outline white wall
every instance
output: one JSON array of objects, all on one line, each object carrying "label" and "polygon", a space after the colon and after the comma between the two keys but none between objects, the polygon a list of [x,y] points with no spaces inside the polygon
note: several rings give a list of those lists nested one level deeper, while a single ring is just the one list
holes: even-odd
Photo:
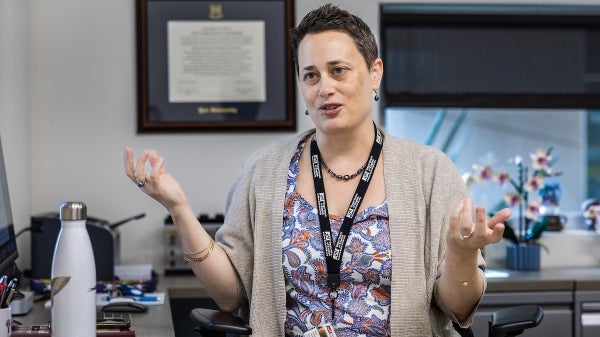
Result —
[{"label": "white wall", "polygon": [[[30,126],[31,119],[29,112],[30,98],[28,89],[29,85],[29,2],[16,0],[0,0],[0,136],[6,163],[6,169],[9,182],[10,198],[12,202],[12,214],[18,230],[29,225],[31,185],[30,156],[31,137]],[[19,238],[18,246],[22,244],[24,248],[18,247],[21,255],[27,250],[27,257],[29,248],[28,239]]]},{"label": "white wall", "polygon": [[[158,204],[143,195],[123,174],[121,157],[124,146],[131,146],[139,152],[146,148],[155,148],[167,158],[167,169],[180,180],[197,212],[214,213],[222,211],[226,193],[247,154],[254,149],[293,133],[213,133],[136,135],[135,17],[134,0],[48,0],[38,1],[16,0],[0,0],[0,131],[4,144],[17,230],[29,226],[29,215],[58,210],[59,203],[66,200],[80,200],[87,203],[89,214],[112,222],[142,212],[148,214],[145,218],[121,227],[123,263],[153,263],[156,269],[162,270],[163,248],[162,222],[167,213]],[[359,0],[332,1],[360,15],[378,35],[378,2]],[[19,239],[20,268],[29,268],[29,234]],[[319,0],[296,0],[296,16],[297,20],[309,10],[326,2]],[[311,126],[304,115],[303,103],[298,92],[297,115],[299,132]],[[530,1],[534,3],[574,3],[564,1]],[[583,4],[600,4],[600,0],[578,1]]]}]

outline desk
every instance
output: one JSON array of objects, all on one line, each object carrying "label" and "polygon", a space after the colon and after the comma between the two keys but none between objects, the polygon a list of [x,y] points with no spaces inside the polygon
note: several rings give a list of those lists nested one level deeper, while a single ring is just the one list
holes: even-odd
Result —
[{"label": "desk", "polygon": [[[492,311],[499,308],[505,304],[509,305],[522,304],[512,301],[511,294],[529,304],[530,299],[523,295],[542,297],[542,302],[551,301],[552,306],[545,309],[546,318],[541,324],[553,323],[566,326],[573,329],[572,333],[564,336],[582,337],[581,312],[577,293],[583,291],[600,291],[600,268],[551,268],[533,272],[501,271],[506,273],[506,277],[488,278],[488,288],[474,322],[474,328],[480,335],[485,336],[487,331],[487,322]],[[164,306],[150,306],[147,313],[132,313],[132,324],[137,337],[175,337],[174,328],[171,313],[170,299],[206,298],[207,295],[201,283],[195,276],[189,275],[165,276],[160,274],[157,291],[166,293]],[[36,303],[33,310],[27,315],[14,317],[18,320],[30,325],[44,323],[50,321],[50,311],[44,308],[42,303]],[[555,294],[568,297],[561,303],[566,309],[557,308],[556,304],[563,299]],[[544,327],[538,327],[537,332],[542,331]],[[557,317],[567,317],[566,321]],[[600,302],[600,297],[593,300]],[[537,302],[537,298],[532,301]]]},{"label": "desk", "polygon": [[[206,293],[201,283],[196,277],[191,275],[173,276],[167,276],[161,275],[158,280],[157,291],[166,293],[164,305],[154,306],[149,306],[148,312],[144,313],[132,313],[132,327],[136,332],[136,337],[175,337],[173,323],[171,315],[170,298],[192,298],[207,297]],[[28,315],[17,316],[13,317],[24,324],[29,325],[41,324],[50,321],[50,310],[44,308],[43,302],[36,302],[32,311]]]},{"label": "desk", "polygon": [[600,325],[597,321],[585,322],[582,318],[584,314],[595,318],[600,316],[600,287],[600,268],[596,267],[583,268],[578,266],[573,268],[543,268],[539,271],[516,271],[500,270],[496,273],[490,273],[504,276],[500,277],[488,277],[488,287],[476,314],[473,328],[476,336],[481,335],[485,336],[484,332],[487,331],[487,323],[492,312],[498,309],[512,305],[536,303],[542,306],[544,310],[544,319],[538,328],[525,332],[522,336],[550,336],[573,337],[600,336]]}]

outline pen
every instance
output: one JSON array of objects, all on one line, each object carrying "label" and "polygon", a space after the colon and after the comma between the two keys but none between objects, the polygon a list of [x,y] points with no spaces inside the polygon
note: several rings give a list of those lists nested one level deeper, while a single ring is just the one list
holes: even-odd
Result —
[{"label": "pen", "polygon": [[10,304],[17,289],[16,290],[18,282],[16,281],[14,282],[13,282],[12,286],[9,291],[6,299],[5,300],[5,305],[8,307]]},{"label": "pen", "polygon": [[14,281],[12,280],[11,279],[2,291],[0,299],[0,308],[6,308],[7,306],[6,300],[10,292],[14,285]]},{"label": "pen", "polygon": [[3,293],[7,286],[7,283],[8,279],[7,275],[2,275],[2,277],[0,277],[0,296]]},{"label": "pen", "polygon": [[1,285],[0,283],[0,308],[3,302],[2,301],[3,294],[5,293],[6,289],[6,285]]},{"label": "pen", "polygon": [[9,290],[8,288],[7,296],[5,300],[5,306],[8,307],[13,298],[14,294],[17,292],[17,288],[19,284],[19,279],[17,278],[13,278],[10,283],[11,284]]}]

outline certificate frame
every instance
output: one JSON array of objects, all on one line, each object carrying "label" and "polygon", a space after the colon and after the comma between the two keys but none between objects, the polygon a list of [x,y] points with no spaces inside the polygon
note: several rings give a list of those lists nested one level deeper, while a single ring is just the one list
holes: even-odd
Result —
[{"label": "certificate frame", "polygon": [[[296,131],[295,92],[295,83],[289,30],[293,27],[294,13],[294,0],[264,0],[260,1],[238,0],[205,1],[201,0],[136,0],[137,76],[137,133],[221,131]],[[225,35],[214,35],[212,29],[219,34],[225,30]],[[190,47],[190,35],[195,46]]]}]

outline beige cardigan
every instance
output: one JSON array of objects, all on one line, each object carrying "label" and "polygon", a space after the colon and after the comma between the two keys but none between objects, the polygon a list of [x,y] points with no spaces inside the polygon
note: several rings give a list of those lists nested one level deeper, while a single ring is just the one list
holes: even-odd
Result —
[{"label": "beige cardigan", "polygon": [[[385,135],[383,150],[383,160],[392,247],[392,261],[391,310],[390,324],[392,336],[456,336],[450,324],[451,313],[436,304],[437,279],[441,273],[446,243],[444,237],[448,227],[449,217],[459,199],[467,195],[467,189],[453,163],[441,152],[434,148]],[[242,315],[247,317],[256,337],[269,337],[284,336],[285,306],[286,295],[282,265],[282,229],[284,202],[287,175],[291,159],[301,139],[315,130],[309,130],[288,140],[263,148],[250,158],[229,194],[226,207],[225,222],[216,239],[227,253],[238,273],[240,296],[248,303],[242,310]],[[460,325],[470,324],[472,316]]]}]

